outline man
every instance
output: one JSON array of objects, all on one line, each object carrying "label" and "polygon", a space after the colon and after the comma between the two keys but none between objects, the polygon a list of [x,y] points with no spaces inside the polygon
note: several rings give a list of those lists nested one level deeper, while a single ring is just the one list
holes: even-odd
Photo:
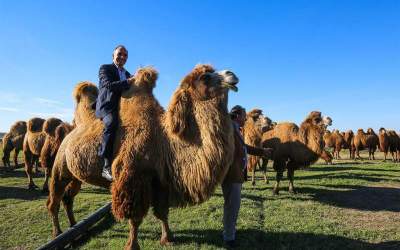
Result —
[{"label": "man", "polygon": [[236,224],[239,211],[240,208],[241,192],[242,183],[245,181],[247,160],[247,154],[262,156],[266,158],[272,158],[272,149],[257,148],[245,144],[240,129],[244,125],[246,118],[246,112],[244,108],[239,105],[235,105],[232,109],[230,113],[234,128],[235,149],[233,162],[226,176],[222,185],[222,189],[224,200],[223,224],[224,228],[223,235],[224,241],[228,248],[233,248],[237,245],[235,241],[236,228]]},{"label": "man", "polygon": [[113,154],[113,148],[115,133],[118,126],[118,110],[121,93],[125,90],[129,89],[130,84],[134,81],[129,72],[123,69],[128,57],[128,51],[124,46],[118,45],[114,50],[112,57],[114,63],[110,64],[101,65],[99,72],[99,94],[96,103],[96,116],[102,120],[104,124],[102,143],[98,155],[104,158],[104,164],[102,176],[112,182],[111,166]]}]

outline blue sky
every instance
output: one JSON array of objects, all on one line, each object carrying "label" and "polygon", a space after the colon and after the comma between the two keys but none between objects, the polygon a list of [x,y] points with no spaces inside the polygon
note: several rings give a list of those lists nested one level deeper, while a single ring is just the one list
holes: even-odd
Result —
[{"label": "blue sky", "polygon": [[71,121],[74,107],[71,94],[74,86],[79,81],[87,80],[97,83],[98,68],[101,64],[110,63],[112,50],[118,44],[125,44],[129,51],[129,58],[126,67],[132,74],[138,66],[153,65],[160,71],[160,77],[154,92],[161,104],[166,107],[173,92],[182,77],[197,63],[212,63],[217,69],[232,69],[240,78],[239,92],[230,94],[229,106],[240,104],[248,109],[255,107],[262,108],[267,116],[276,121],[292,121],[298,123],[312,110],[319,110],[333,118],[333,128],[352,129],[372,127],[378,130],[379,126],[400,130],[399,106],[400,102],[400,1],[395,0],[357,1],[346,0],[302,1],[289,0],[263,1],[54,1],[0,1],[0,69],[0,131],[6,131],[15,120],[26,120],[34,116],[48,117],[54,116]]}]

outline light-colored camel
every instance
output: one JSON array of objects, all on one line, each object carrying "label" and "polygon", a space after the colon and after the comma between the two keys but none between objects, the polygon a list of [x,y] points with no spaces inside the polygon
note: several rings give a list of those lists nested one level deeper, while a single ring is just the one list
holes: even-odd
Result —
[{"label": "light-colored camel", "polygon": [[9,131],[9,132],[4,135],[2,140],[3,148],[3,159],[2,157],[4,167],[11,167],[10,160],[10,154],[14,149],[14,161],[15,167],[18,167],[18,156],[20,149],[22,151],[24,138],[27,130],[27,126],[25,121],[16,121],[11,127]]},{"label": "light-colored camel", "polygon": [[294,179],[294,171],[302,167],[306,167],[316,162],[321,156],[324,150],[323,135],[327,126],[328,126],[332,123],[332,119],[322,116],[320,111],[312,111],[299,127],[293,123],[278,123],[274,129],[263,134],[263,147],[274,148],[273,167],[276,172],[276,183],[273,189],[274,194],[279,194],[279,184],[283,176],[283,172],[288,169],[289,189],[290,194],[294,192],[293,177]]},{"label": "light-colored camel", "polygon": [[[112,210],[117,219],[128,218],[130,227],[129,239],[125,249],[139,249],[137,238],[139,227],[150,206],[154,206],[154,215],[162,221],[161,244],[168,244],[172,237],[168,223],[168,215],[169,207],[184,206],[198,204],[208,199],[214,191],[217,185],[222,182],[233,159],[234,146],[233,129],[227,109],[228,89],[236,89],[237,78],[231,71],[216,72],[210,65],[198,65],[183,80],[174,94],[166,112],[161,107],[152,93],[158,73],[152,68],[143,68],[136,71],[134,84],[122,96],[120,103],[120,121],[114,147],[114,160],[112,166],[114,181],[112,187]],[[100,144],[103,125],[95,116],[91,106],[97,95],[97,88],[91,83],[81,83],[75,89],[74,94],[77,104],[75,112],[76,128],[64,139],[56,156],[49,188],[50,190],[47,206],[53,221],[53,236],[58,235],[61,231],[58,219],[59,205],[63,201],[71,225],[76,224],[72,209],[74,197],[79,191],[81,182],[107,187],[111,184],[101,176],[103,162],[97,155],[97,149]]]}]

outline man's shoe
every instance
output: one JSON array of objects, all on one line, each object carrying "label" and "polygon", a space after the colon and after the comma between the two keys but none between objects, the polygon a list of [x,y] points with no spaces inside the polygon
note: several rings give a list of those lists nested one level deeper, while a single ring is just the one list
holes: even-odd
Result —
[{"label": "man's shoe", "polygon": [[226,248],[231,249],[236,248],[238,246],[235,240],[231,240],[229,241],[225,241],[225,244]]},{"label": "man's shoe", "polygon": [[104,160],[105,163],[102,171],[102,177],[106,179],[111,182],[112,182],[112,176],[111,165],[108,159],[106,157]]},{"label": "man's shoe", "polygon": [[112,182],[113,178],[112,179],[111,169],[109,168],[103,168],[102,173],[102,177],[103,177],[109,181]]}]

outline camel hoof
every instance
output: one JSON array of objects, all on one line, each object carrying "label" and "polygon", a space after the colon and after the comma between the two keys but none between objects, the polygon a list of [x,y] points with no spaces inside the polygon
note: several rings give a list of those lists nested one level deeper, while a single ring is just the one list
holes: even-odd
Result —
[{"label": "camel hoof", "polygon": [[173,241],[171,241],[167,238],[164,238],[160,240],[160,245],[163,246],[172,246],[174,245]]},{"label": "camel hoof", "polygon": [[255,184],[255,181],[252,181],[251,185],[252,183],[252,186],[255,186],[256,182]]},{"label": "camel hoof", "polygon": [[288,194],[296,194],[296,191],[292,190],[287,191],[290,193]]},{"label": "camel hoof", "polygon": [[273,195],[279,195],[279,190],[273,189],[272,193],[273,191]]}]

